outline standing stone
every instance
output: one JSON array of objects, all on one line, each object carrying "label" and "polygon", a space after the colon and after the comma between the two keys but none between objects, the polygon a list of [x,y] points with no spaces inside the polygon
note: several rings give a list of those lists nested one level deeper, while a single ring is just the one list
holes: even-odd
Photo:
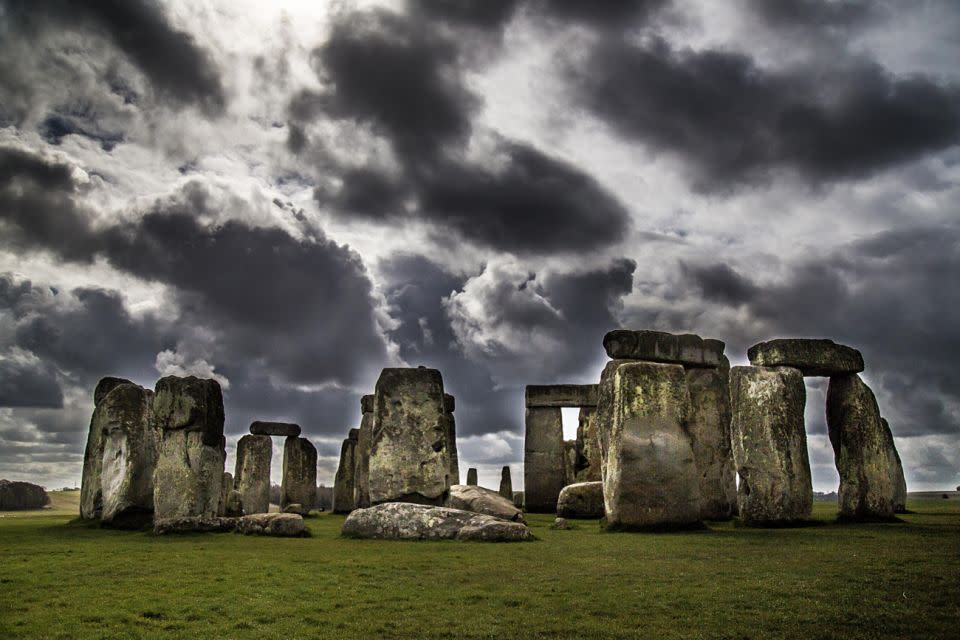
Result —
[{"label": "standing stone", "polygon": [[561,407],[532,407],[525,410],[525,441],[524,464],[525,504],[527,512],[540,513],[555,513],[558,496],[565,483],[565,445],[563,439]]},{"label": "standing stone", "polygon": [[227,503],[229,499],[230,492],[234,490],[233,474],[224,471],[221,487],[221,492],[218,507],[217,516],[226,516],[227,507]]},{"label": "standing stone", "polygon": [[478,486],[478,472],[476,468],[469,468],[467,474],[467,480],[466,484],[469,486]]},{"label": "standing stone", "polygon": [[117,385],[103,397],[98,408],[103,414],[103,461],[101,467],[102,508],[101,519],[104,524],[120,527],[139,527],[150,523],[153,512],[153,476],[158,456],[158,434],[152,423],[151,412],[153,392],[131,383]]},{"label": "standing stone", "polygon": [[776,368],[745,366],[732,368],[730,381],[732,410],[731,433],[734,459],[740,479],[738,490],[738,510],[741,521],[748,525],[780,525],[809,520],[812,508],[812,486],[804,424],[805,390],[801,371],[788,367]]},{"label": "standing stone", "polygon": [[886,419],[881,418],[881,422],[883,426],[887,442],[894,455],[895,463],[890,472],[895,489],[894,496],[894,507],[895,513],[907,513],[906,506],[907,490],[902,463],[894,442],[892,432]]},{"label": "standing stone", "polygon": [[731,518],[736,513],[736,474],[731,447],[730,433],[729,366],[714,369],[687,369],[685,374],[691,401],[691,411],[687,427],[700,479],[701,517],[706,520],[722,520]]},{"label": "standing stone", "polygon": [[584,482],[599,481],[601,477],[600,469],[601,465],[599,447],[596,432],[596,407],[582,407],[579,412],[576,445],[576,459],[575,478],[576,482]]},{"label": "standing stone", "polygon": [[250,435],[241,437],[237,445],[237,455],[235,467],[235,488],[239,493],[245,514],[249,515],[269,512],[270,498],[270,480],[272,457],[272,440],[269,435]]},{"label": "standing stone", "polygon": [[355,500],[355,483],[356,462],[355,455],[359,434],[359,429],[351,429],[348,437],[343,441],[338,468],[335,477],[333,508],[334,513],[348,513],[356,507]]},{"label": "standing stone", "polygon": [[898,462],[898,456],[882,420],[874,394],[857,374],[831,376],[828,390],[826,413],[830,440],[834,450],[837,469],[840,477],[839,498],[839,515],[841,519],[861,521],[893,519],[896,508],[897,479],[895,472]]},{"label": "standing stone", "polygon": [[501,479],[499,489],[499,494],[505,498],[512,501],[513,499],[513,493],[510,466],[502,466]]},{"label": "standing stone", "polygon": [[679,365],[636,362],[619,365],[614,379],[615,397],[614,419],[609,432],[603,488],[607,528],[631,530],[658,530],[700,526],[699,478],[689,437],[685,429],[690,410],[690,401],[683,368]]},{"label": "standing stone", "polygon": [[215,380],[186,377],[167,376],[157,382],[153,399],[153,415],[160,433],[159,453],[154,476],[154,522],[172,518],[214,518],[218,510],[225,459],[223,430],[224,416],[222,393],[219,385]]},{"label": "standing stone", "polygon": [[370,506],[369,489],[369,463],[373,426],[373,415],[374,395],[366,395],[361,398],[361,407],[362,417],[355,452],[355,458],[354,503],[357,508],[365,508]]},{"label": "standing stone", "polygon": [[317,451],[310,441],[305,438],[292,436],[285,439],[283,459],[283,473],[281,487],[281,501],[280,506],[282,511],[293,505],[301,505],[296,511],[302,515],[307,515],[316,502],[317,474]]},{"label": "standing stone", "polygon": [[444,398],[442,377],[438,370],[424,368],[385,368],[376,383],[373,429],[369,466],[369,492],[371,504],[399,501],[441,505],[446,500],[451,484],[450,444],[448,440],[448,425],[444,419]]},{"label": "standing stone", "polygon": [[444,415],[447,444],[446,444],[450,457],[450,469],[449,473],[452,484],[459,484],[459,461],[456,440],[456,427],[455,418],[453,414],[455,409],[455,400],[454,396],[448,394],[444,394]]},{"label": "standing stone", "polygon": [[133,384],[129,380],[113,377],[105,377],[98,382],[94,392],[94,402],[95,408],[91,418],[85,450],[81,484],[80,507],[80,514],[83,519],[100,519],[102,512],[102,495],[101,476],[103,457],[105,418],[98,409],[104,397],[111,391],[122,384]]},{"label": "standing stone", "polygon": [[618,367],[636,361],[628,359],[615,359],[608,362],[603,369],[598,386],[598,402],[593,420],[600,461],[600,480],[604,480],[606,467],[606,456],[615,413],[615,378]]},{"label": "standing stone", "polygon": [[564,440],[564,486],[572,484],[576,481],[577,444],[576,440]]}]

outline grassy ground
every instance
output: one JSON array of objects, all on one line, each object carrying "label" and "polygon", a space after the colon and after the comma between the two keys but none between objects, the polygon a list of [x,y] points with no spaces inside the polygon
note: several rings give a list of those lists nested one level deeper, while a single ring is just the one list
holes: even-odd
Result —
[{"label": "grassy ground", "polygon": [[912,499],[904,523],[851,525],[832,524],[835,506],[818,502],[815,515],[825,524],[801,529],[751,530],[713,523],[707,532],[663,534],[600,533],[596,521],[581,522],[574,531],[549,531],[550,517],[530,516],[538,541],[520,544],[380,542],[339,539],[341,516],[323,515],[308,519],[314,538],[285,540],[222,534],[156,537],[146,533],[103,530],[72,522],[78,494],[54,492],[51,510],[0,515],[0,638],[38,637],[49,638],[303,638],[307,637],[520,638],[650,637],[655,638],[960,638],[960,499]]}]

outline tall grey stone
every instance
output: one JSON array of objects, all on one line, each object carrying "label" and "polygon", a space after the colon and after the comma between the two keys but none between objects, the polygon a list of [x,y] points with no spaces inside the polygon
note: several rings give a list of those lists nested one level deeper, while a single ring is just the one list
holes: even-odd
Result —
[{"label": "tall grey stone", "polygon": [[400,501],[442,505],[447,497],[451,483],[450,444],[448,440],[448,425],[445,419],[443,383],[439,370],[424,368],[385,368],[376,383],[368,480],[371,504]]},{"label": "tall grey stone", "polygon": [[565,483],[565,444],[563,438],[561,407],[533,407],[526,409],[525,414],[524,484],[526,511],[534,513],[555,513],[558,496]]},{"label": "tall grey stone", "polygon": [[248,434],[240,438],[237,445],[234,482],[236,490],[240,493],[240,498],[245,514],[269,513],[270,497],[270,479],[272,460],[272,440],[270,436]]},{"label": "tall grey stone", "polygon": [[829,437],[834,450],[836,464],[840,479],[838,503],[840,519],[861,521],[893,519],[896,509],[896,494],[898,490],[897,466],[899,460],[887,427],[883,424],[874,394],[857,374],[831,376],[828,389],[826,411]]},{"label": "tall grey stone", "polygon": [[362,415],[355,452],[355,459],[354,502],[356,507],[363,508],[370,506],[369,489],[369,462],[373,428],[373,413],[374,395],[366,395],[361,398],[361,409]]},{"label": "tall grey stone", "polygon": [[614,377],[614,415],[607,439],[606,466],[603,483],[604,504],[608,528],[628,530],[655,530],[694,527],[700,524],[699,478],[689,437],[685,428],[690,412],[690,400],[683,368],[679,365],[644,362],[620,364]]},{"label": "tall grey stone", "polygon": [[103,399],[108,393],[121,384],[132,384],[129,380],[113,377],[105,377],[100,380],[94,389],[94,409],[89,427],[84,456],[81,484],[80,507],[80,514],[83,519],[100,519],[102,512],[102,497],[101,474],[103,458],[104,436],[104,417],[98,409]]},{"label": "tall grey stone", "polygon": [[809,520],[812,508],[812,487],[804,424],[805,390],[802,373],[793,367],[733,367],[730,381],[732,413],[731,432],[734,459],[740,479],[738,490],[738,510],[741,521],[748,525],[780,525]]},{"label": "tall grey stone", "polygon": [[338,468],[335,477],[333,507],[334,513],[348,513],[356,507],[355,498],[356,456],[356,450],[359,434],[359,429],[351,429],[348,438],[344,439],[342,444]]},{"label": "tall grey stone", "polygon": [[222,393],[216,380],[185,377],[168,376],[160,379],[156,384],[152,410],[160,438],[158,459],[154,475],[154,521],[175,518],[214,518],[218,510],[225,459],[223,428],[224,416]]},{"label": "tall grey stone", "polygon": [[478,472],[476,468],[468,468],[467,474],[466,485],[471,486],[478,486]]},{"label": "tall grey stone", "polygon": [[707,520],[722,520],[731,518],[736,512],[736,472],[732,454],[730,432],[729,365],[713,369],[687,369],[685,374],[691,401],[691,410],[687,427],[700,479],[701,517]]},{"label": "tall grey stone", "polygon": [[456,423],[454,415],[455,405],[455,397],[449,394],[444,394],[444,415],[447,443],[450,459],[450,469],[449,473],[452,485],[459,483],[459,459],[456,441]]},{"label": "tall grey stone", "polygon": [[283,458],[283,474],[281,486],[281,510],[288,513],[290,505],[301,505],[296,511],[305,516],[314,507],[316,500],[317,478],[317,452],[313,444],[307,438],[291,436],[285,439]]},{"label": "tall grey stone", "polygon": [[895,464],[891,472],[893,484],[895,485],[894,500],[894,509],[896,513],[906,513],[907,488],[902,463],[898,452],[895,445],[892,432],[886,419],[882,418],[881,419],[887,441],[894,454]]},{"label": "tall grey stone", "polygon": [[499,494],[505,498],[512,501],[513,499],[513,493],[511,473],[510,467],[506,465],[502,467],[501,474],[501,479],[499,489]]},{"label": "tall grey stone", "polygon": [[615,359],[609,361],[602,371],[598,388],[598,402],[595,415],[593,416],[595,437],[600,460],[600,480],[604,480],[606,465],[606,455],[615,412],[615,379],[618,368],[623,364],[635,362],[635,360],[625,359]]},{"label": "tall grey stone", "polygon": [[227,515],[227,505],[230,493],[234,489],[233,475],[229,472],[224,472],[221,486],[221,490],[217,514],[219,518]]},{"label": "tall grey stone", "polygon": [[601,481],[601,461],[596,430],[596,407],[582,407],[579,412],[576,445],[576,457],[575,478],[576,482]]}]

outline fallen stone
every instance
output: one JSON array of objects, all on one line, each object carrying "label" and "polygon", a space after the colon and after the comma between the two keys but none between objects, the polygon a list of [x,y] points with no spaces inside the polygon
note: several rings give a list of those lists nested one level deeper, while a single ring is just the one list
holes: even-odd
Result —
[{"label": "fallen stone", "polygon": [[674,334],[658,331],[641,330],[635,331],[619,329],[609,332],[604,336],[603,344],[608,356],[614,360],[625,359],[674,364],[678,364],[691,368],[720,366],[725,346],[722,341],[702,338],[692,334]]},{"label": "fallen stone", "polygon": [[562,384],[558,385],[527,385],[525,391],[525,401],[526,407],[580,407],[595,406],[597,402],[597,385],[583,385]]},{"label": "fallen stone", "polygon": [[467,475],[466,484],[472,486],[478,486],[478,472],[476,468],[468,468]]},{"label": "fallen stone", "polygon": [[525,505],[528,512],[541,513],[554,513],[560,491],[566,482],[566,469],[565,446],[563,439],[561,408],[548,407],[526,408],[525,416],[524,474],[525,494]]},{"label": "fallen stone", "polygon": [[287,505],[282,508],[282,513],[286,514],[307,515],[308,511],[309,510],[305,511],[303,505],[296,503],[292,503]]},{"label": "fallen stone", "polygon": [[355,499],[356,451],[359,430],[355,429],[350,431],[350,436],[344,440],[342,444],[338,468],[335,475],[333,509],[333,513],[348,513],[356,507]]},{"label": "fallen stone", "polygon": [[730,433],[729,364],[715,369],[688,369],[685,373],[691,401],[691,409],[687,427],[698,472],[701,503],[701,518],[707,520],[727,520],[736,514],[736,473],[731,446]]},{"label": "fallen stone", "polygon": [[158,535],[188,533],[218,533],[235,531],[238,518],[218,517],[177,517],[164,519],[155,519],[153,531]]},{"label": "fallen stone", "polygon": [[506,465],[502,467],[501,474],[501,479],[498,493],[506,499],[512,502],[513,498],[512,480],[511,475],[510,467]]},{"label": "fallen stone", "polygon": [[569,530],[573,528],[567,520],[563,517],[557,517],[551,524],[549,528],[555,530]]},{"label": "fallen stone", "polygon": [[281,485],[281,497],[280,506],[282,511],[294,505],[302,505],[294,512],[306,515],[316,502],[317,474],[317,451],[311,442],[306,438],[290,436],[285,441],[283,459],[283,475]]},{"label": "fallen stone", "polygon": [[301,435],[301,428],[298,424],[264,421],[255,421],[250,426],[250,433],[256,435],[276,436],[287,437],[295,437]]},{"label": "fallen stone", "polygon": [[469,485],[453,485],[450,489],[450,493],[446,507],[488,515],[515,522],[525,522],[522,511],[513,505],[512,499],[505,498],[498,493],[481,487]]},{"label": "fallen stone", "polygon": [[734,459],[740,479],[738,487],[738,509],[740,520],[748,526],[781,526],[804,522],[811,516],[813,494],[804,423],[805,391],[802,375],[796,368],[744,367],[732,368],[730,380],[732,413],[731,434]]},{"label": "fallen stone", "polygon": [[237,448],[235,468],[235,487],[239,491],[245,514],[249,515],[268,512],[270,501],[270,479],[272,460],[272,440],[269,435],[242,435],[237,444]]},{"label": "fallen stone", "polygon": [[406,503],[386,503],[363,509],[356,509],[346,518],[342,530],[343,536],[357,538],[417,540],[442,540],[446,539],[500,542],[519,542],[533,539],[532,533],[526,525],[516,522],[510,522],[491,516],[443,507]]},{"label": "fallen stone", "polygon": [[26,482],[4,480],[0,480],[0,510],[29,510],[40,509],[50,504],[50,499],[43,487]]},{"label": "fallen stone", "polygon": [[558,500],[557,515],[568,518],[602,518],[605,514],[604,509],[603,482],[599,481],[570,484],[562,489]]},{"label": "fallen stone", "polygon": [[301,515],[290,513],[264,513],[244,516],[238,519],[236,525],[236,532],[245,535],[256,535],[280,537],[309,537],[310,533]]},{"label": "fallen stone", "polygon": [[859,373],[865,369],[862,354],[856,349],[836,343],[827,339],[776,339],[757,344],[749,348],[748,357],[752,365],[770,367],[785,366],[797,369],[805,376],[828,376]]}]

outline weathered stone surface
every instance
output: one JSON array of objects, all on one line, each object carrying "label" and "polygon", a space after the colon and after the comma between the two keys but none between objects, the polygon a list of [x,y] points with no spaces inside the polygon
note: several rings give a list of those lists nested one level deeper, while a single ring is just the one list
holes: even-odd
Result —
[{"label": "weathered stone surface", "polygon": [[551,524],[549,528],[553,530],[569,530],[573,528],[571,524],[563,517],[557,517]]},{"label": "weathered stone surface", "polygon": [[296,514],[298,515],[305,514],[310,510],[304,511],[304,506],[299,503],[290,503],[283,507],[281,512],[285,514]]},{"label": "weathered stone surface", "polygon": [[506,499],[512,502],[513,498],[512,480],[510,467],[506,465],[502,467],[501,474],[501,479],[498,493]]},{"label": "weathered stone surface", "polygon": [[604,517],[603,481],[575,483],[563,488],[558,499],[557,515],[569,518],[600,518]]},{"label": "weathered stone surface", "polygon": [[729,365],[713,369],[688,369],[685,374],[691,401],[691,409],[687,427],[700,480],[701,518],[708,520],[722,520],[731,518],[736,512],[736,472],[731,448],[730,429],[731,412],[729,394]]},{"label": "weathered stone surface", "polygon": [[896,511],[896,496],[898,489],[897,470],[899,459],[889,433],[889,427],[883,424],[874,394],[857,374],[831,376],[828,389],[826,411],[828,430],[840,479],[838,502],[840,519],[861,521],[893,519]]},{"label": "weathered stone surface", "polygon": [[797,369],[805,376],[828,376],[858,373],[864,371],[864,363],[861,353],[856,349],[836,343],[827,339],[777,339],[756,344],[748,349],[748,357],[752,365],[770,367],[785,366]]},{"label": "weathered stone surface", "polygon": [[514,491],[513,496],[513,502],[514,506],[521,510],[525,508],[524,506],[525,502],[525,492],[521,491]]},{"label": "weathered stone surface", "polygon": [[565,483],[565,445],[563,440],[561,408],[526,408],[525,417],[525,440],[524,463],[525,505],[527,512],[542,513],[554,513],[559,493]]},{"label": "weathered stone surface", "polygon": [[625,359],[616,359],[608,362],[602,371],[600,381],[598,385],[598,403],[593,420],[600,461],[600,480],[605,479],[606,455],[615,412],[615,379],[617,370],[620,365],[636,361]]},{"label": "weathered stone surface", "polygon": [[238,518],[235,529],[237,533],[247,535],[257,535],[281,537],[309,537],[310,535],[302,516],[298,514],[288,513],[265,513],[245,516]]},{"label": "weathered stone surface", "polygon": [[237,490],[231,489],[227,495],[224,511],[224,516],[229,517],[240,517],[245,515],[241,493]]},{"label": "weathered stone surface", "polygon": [[588,482],[601,480],[601,459],[596,430],[596,407],[582,407],[579,412],[576,445],[575,482]]},{"label": "weathered stone surface", "polygon": [[357,444],[357,439],[349,437],[342,442],[339,464],[335,477],[333,509],[334,513],[348,513],[355,508],[355,493],[356,461],[355,457]]},{"label": "weathered stone surface", "polygon": [[41,509],[51,502],[43,487],[27,482],[10,481],[3,479],[0,483],[0,510],[24,510]]},{"label": "weathered stone surface", "polygon": [[564,486],[575,483],[576,479],[577,447],[576,440],[564,440]]},{"label": "weathered stone surface", "polygon": [[597,385],[584,385],[560,384],[558,385],[527,385],[525,391],[525,401],[526,407],[591,407],[597,405]]},{"label": "weathered stone surface", "polygon": [[450,490],[450,494],[446,506],[451,508],[494,516],[509,521],[524,522],[522,511],[514,506],[512,499],[505,498],[498,493],[478,486],[466,485],[453,485]]},{"label": "weathered stone surface", "polygon": [[228,501],[230,492],[234,490],[234,485],[232,473],[224,472],[221,484],[221,490],[217,514],[218,516],[222,517],[226,516],[227,503]]},{"label": "weathered stone surface", "polygon": [[178,518],[214,518],[218,510],[225,459],[223,430],[224,420],[222,393],[216,380],[185,377],[168,376],[157,381],[152,407],[155,423],[159,431],[159,452],[154,473],[154,521]]},{"label": "weathered stone surface", "polygon": [[97,409],[108,393],[121,384],[134,384],[125,379],[113,377],[104,377],[98,383],[94,392],[94,402],[95,408],[91,418],[85,450],[81,483],[80,512],[81,517],[85,519],[99,519],[102,513],[102,492],[101,477],[105,436],[105,415]]},{"label": "weathered stone surface", "polygon": [[450,444],[447,440],[449,424],[444,418],[443,404],[443,383],[439,370],[424,368],[388,368],[383,370],[376,385],[373,427],[368,478],[370,502],[374,504],[392,501],[414,502],[428,504],[442,504],[446,499],[451,483]]},{"label": "weathered stone surface", "polygon": [[895,459],[895,465],[891,471],[892,481],[895,487],[894,498],[894,509],[896,513],[906,513],[907,488],[902,463],[898,452],[895,445],[892,432],[886,419],[881,418],[881,422],[883,426],[888,445],[893,452]]},{"label": "weathered stone surface", "polygon": [[466,484],[472,486],[478,486],[478,472],[476,468],[468,468],[467,475]]},{"label": "weathered stone surface", "polygon": [[369,394],[361,397],[361,413],[373,413],[374,409],[375,399],[375,395]]},{"label": "weathered stone surface", "polygon": [[450,462],[449,475],[451,483],[455,484],[459,483],[459,459],[456,441],[456,422],[453,413],[447,412],[443,416],[447,441],[447,446]]},{"label": "weathered stone surface", "polygon": [[251,434],[260,435],[286,437],[295,437],[301,435],[301,427],[297,424],[267,421],[254,421],[249,428]]},{"label": "weathered stone surface", "polygon": [[155,519],[153,531],[156,535],[191,533],[218,533],[235,531],[237,524],[238,518],[210,516],[212,517],[179,517],[160,519]]},{"label": "weathered stone surface", "polygon": [[673,334],[664,332],[644,330],[635,331],[619,329],[609,332],[604,337],[603,344],[608,356],[614,360],[621,359],[639,360],[652,362],[676,364],[694,368],[703,367],[719,367],[725,346],[721,340],[705,339],[693,334]]},{"label": "weathered stone surface", "polygon": [[499,542],[512,542],[532,540],[534,536],[526,525],[516,522],[510,522],[491,516],[456,509],[408,503],[387,503],[364,509],[356,509],[346,518],[341,532],[346,537],[381,539],[430,540],[448,539]]},{"label": "weathered stone surface", "polygon": [[679,365],[644,362],[620,364],[614,379],[615,398],[614,418],[610,429],[603,486],[605,512],[609,529],[658,530],[698,526],[700,522],[699,479],[690,441],[684,427],[690,413],[690,400],[683,368]]},{"label": "weathered stone surface", "polygon": [[786,367],[751,367],[733,367],[730,379],[732,413],[731,434],[734,459],[740,479],[738,490],[738,510],[741,521],[746,525],[776,526],[809,520],[811,513],[813,495],[804,424],[805,391],[801,371]]},{"label": "weathered stone surface", "polygon": [[134,384],[129,380],[116,377],[103,377],[98,383],[95,388],[94,395],[94,405],[98,406],[106,395],[115,388],[123,384]]},{"label": "weathered stone surface", "polygon": [[452,395],[444,393],[443,397],[444,405],[444,413],[454,413],[455,409],[455,397]]},{"label": "weathered stone surface", "polygon": [[116,386],[102,398],[96,410],[102,413],[103,443],[103,461],[101,467],[101,519],[104,524],[119,527],[136,527],[148,525],[152,521],[154,485],[153,476],[157,462],[159,434],[154,427],[151,416],[153,393],[137,385],[130,383]]},{"label": "weathered stone surface", "polygon": [[270,503],[270,479],[272,459],[272,440],[270,436],[249,434],[242,437],[238,440],[235,468],[235,487],[240,493],[245,515],[249,515],[268,512]]},{"label": "weathered stone surface", "polygon": [[317,452],[314,446],[308,439],[300,437],[288,437],[285,441],[283,459],[283,475],[281,485],[281,510],[295,503],[303,506],[296,512],[306,515],[316,502],[317,474]]},{"label": "weathered stone surface", "polygon": [[[357,444],[355,448],[355,460],[354,501],[356,507],[363,508],[370,506],[369,489],[369,461],[373,428],[373,413],[365,410],[362,415]],[[371,398],[371,410],[373,396],[366,396],[362,398]]]}]

